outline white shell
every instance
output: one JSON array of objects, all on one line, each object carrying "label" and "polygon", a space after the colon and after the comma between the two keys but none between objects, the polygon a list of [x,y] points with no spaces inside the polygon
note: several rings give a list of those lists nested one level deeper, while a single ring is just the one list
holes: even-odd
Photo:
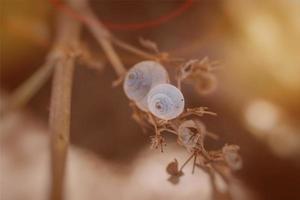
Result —
[{"label": "white shell", "polygon": [[159,84],[151,89],[148,95],[148,107],[151,113],[157,117],[166,120],[174,119],[182,113],[184,109],[184,99],[183,95],[179,89],[174,86],[170,84]]},{"label": "white shell", "polygon": [[147,101],[147,95],[150,90],[155,86],[162,83],[167,83],[169,80],[168,73],[162,65],[157,62],[153,61],[143,61],[136,64],[128,71],[123,84],[124,91],[127,97],[132,100],[136,102],[137,106],[146,112],[148,110]]}]

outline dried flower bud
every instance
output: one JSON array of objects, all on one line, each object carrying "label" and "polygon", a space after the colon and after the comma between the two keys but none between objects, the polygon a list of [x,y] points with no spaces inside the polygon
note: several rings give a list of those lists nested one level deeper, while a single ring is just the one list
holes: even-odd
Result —
[{"label": "dried flower bud", "polygon": [[198,141],[199,137],[201,134],[204,135],[206,131],[206,129],[203,123],[198,120],[187,120],[180,124],[179,128],[178,129],[178,142],[184,146],[189,150],[195,149],[194,148],[198,146]]},{"label": "dried flower bud", "polygon": [[175,158],[174,161],[171,162],[167,165],[166,170],[169,175],[175,176],[181,173],[179,172],[178,167],[178,162]]},{"label": "dried flower bud", "polygon": [[210,72],[206,72],[198,75],[198,77],[195,81],[195,88],[198,93],[202,95],[205,95],[210,93],[214,91],[217,87],[217,80],[214,74],[208,73]]},{"label": "dried flower bud", "polygon": [[234,145],[225,145],[222,150],[223,152],[224,159],[225,161],[231,169],[236,170],[238,170],[242,168],[242,160],[239,154],[238,155],[239,147],[240,146]]}]

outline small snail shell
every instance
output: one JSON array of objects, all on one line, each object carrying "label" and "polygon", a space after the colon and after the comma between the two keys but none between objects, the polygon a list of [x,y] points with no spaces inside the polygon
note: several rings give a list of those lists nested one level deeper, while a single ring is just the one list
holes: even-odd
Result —
[{"label": "small snail shell", "polygon": [[147,101],[147,95],[151,88],[159,84],[163,83],[167,83],[169,80],[168,74],[164,67],[160,64],[158,62],[152,61],[143,61],[134,65],[128,72],[125,78],[123,86],[124,90],[125,93],[128,98],[136,102],[137,106],[143,110],[147,111],[148,110]]},{"label": "small snail shell", "polygon": [[159,84],[151,89],[148,95],[148,107],[151,113],[157,117],[166,120],[174,119],[182,113],[184,108],[184,99],[183,95],[179,89],[174,86],[170,84]]}]

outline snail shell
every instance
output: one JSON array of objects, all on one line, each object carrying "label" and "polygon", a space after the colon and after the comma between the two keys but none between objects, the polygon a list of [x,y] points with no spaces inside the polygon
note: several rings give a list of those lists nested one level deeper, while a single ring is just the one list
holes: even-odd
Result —
[{"label": "snail shell", "polygon": [[148,95],[148,107],[151,113],[157,117],[161,119],[168,120],[173,119],[180,115],[183,112],[184,108],[184,99],[183,95],[179,89],[174,86],[170,84],[159,84],[151,89]]},{"label": "snail shell", "polygon": [[150,90],[155,86],[162,83],[167,83],[169,80],[168,73],[162,65],[157,62],[153,61],[143,61],[134,65],[128,72],[125,78],[123,86],[126,96],[130,99],[136,102],[137,106],[146,112],[148,110],[147,101],[147,95]]}]

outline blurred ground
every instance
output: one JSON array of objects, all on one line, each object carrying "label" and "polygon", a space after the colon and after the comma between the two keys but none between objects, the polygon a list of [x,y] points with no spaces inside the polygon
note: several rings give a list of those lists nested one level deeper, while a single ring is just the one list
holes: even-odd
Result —
[{"label": "blurred ground", "polygon": [[[170,159],[175,157],[182,163],[188,155],[173,142],[168,145],[168,154],[163,154],[158,151],[154,152],[149,149],[144,149],[136,155],[136,159],[130,163],[122,164],[114,162],[107,162],[102,156],[96,155],[87,150],[73,146],[70,146],[67,166],[66,187],[66,199],[78,200],[83,199],[143,199],[147,200],[162,199],[196,199],[200,197],[205,200],[211,199],[212,195],[212,191],[209,175],[201,170],[197,170],[195,174],[191,174],[192,167],[190,166],[184,170],[185,174],[180,180],[178,185],[174,185],[167,181],[168,177],[165,168]],[[1,177],[1,199],[5,200],[14,199],[14,200],[23,199],[39,200],[48,199],[50,161],[49,142],[47,136],[47,130],[32,116],[19,113],[11,113],[0,125],[5,134],[1,136],[1,157],[0,161]],[[221,191],[230,190],[236,199],[252,199],[253,195],[240,181],[236,180],[227,187],[220,177],[217,180],[217,185]]]},{"label": "blurred ground", "polygon": [[[299,199],[300,159],[300,59],[299,55],[300,49],[300,2],[293,0],[242,1],[196,0],[191,8],[180,16],[160,26],[148,29],[124,31],[114,31],[117,36],[137,46],[139,36],[155,41],[161,49],[179,57],[194,58],[208,56],[222,63],[218,72],[218,88],[213,94],[203,97],[196,94],[190,86],[186,85],[184,91],[188,105],[203,105],[218,113],[218,117],[206,117],[204,120],[211,131],[217,133],[221,139],[217,144],[208,140],[208,147],[214,149],[225,143],[234,143],[240,145],[245,167],[236,176],[243,181],[248,188],[258,194],[261,199]],[[72,107],[71,139],[74,149],[81,149],[93,152],[93,158],[106,165],[119,166],[112,172],[99,172],[99,174],[119,173],[121,178],[130,172],[132,175],[142,151],[148,148],[149,139],[130,117],[131,113],[127,99],[120,88],[111,88],[111,82],[117,78],[108,64],[104,71],[99,73],[80,65],[76,68]],[[43,63],[53,37],[56,12],[50,4],[36,0],[1,0],[0,38],[1,44],[1,88],[9,93]],[[100,18],[120,22],[132,22],[152,18],[177,7],[183,1],[165,1],[155,4],[148,1],[141,3],[120,3],[105,1],[97,2],[91,1]],[[50,82],[34,97],[25,111],[39,120],[38,126],[43,126],[47,123],[50,88]],[[128,68],[140,59],[119,49],[123,61]],[[84,37],[89,45],[101,57],[101,51],[89,34],[85,33]],[[10,178],[1,179],[1,185],[14,188],[19,176],[13,177],[11,185],[6,183]],[[170,146],[170,152],[162,155],[167,161],[161,165],[163,173],[166,163],[175,157]],[[124,187],[124,182],[113,178],[110,186],[115,185],[119,188]],[[29,145],[33,152],[40,150],[34,140]],[[161,178],[160,184],[165,184],[165,178]],[[91,185],[106,183],[94,181]],[[1,127],[1,135],[6,130]],[[21,151],[16,143],[16,151]],[[27,168],[29,177],[31,168]],[[22,134],[25,130],[18,128]],[[25,120],[20,124],[27,124]],[[22,160],[23,155],[17,158]],[[33,157],[31,162],[38,158]],[[47,167],[45,164],[39,168]],[[0,174],[6,174],[1,170]]]}]

